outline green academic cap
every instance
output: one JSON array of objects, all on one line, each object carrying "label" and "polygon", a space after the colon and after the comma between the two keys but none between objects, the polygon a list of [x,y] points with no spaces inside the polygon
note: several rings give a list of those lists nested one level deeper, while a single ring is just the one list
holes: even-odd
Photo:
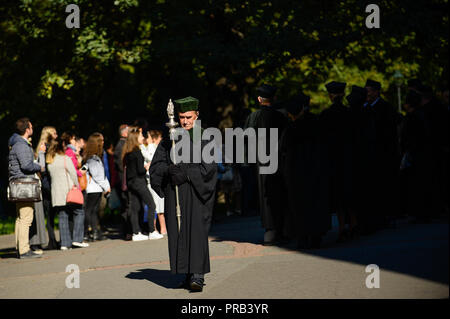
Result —
[{"label": "green academic cap", "polygon": [[370,79],[367,79],[365,86],[366,87],[370,87],[376,90],[381,90],[381,83]]},{"label": "green academic cap", "polygon": [[199,100],[193,97],[190,96],[185,98],[174,100],[174,104],[178,112],[183,113],[190,111],[198,111]]},{"label": "green academic cap", "polygon": [[325,85],[326,88],[329,93],[334,94],[339,94],[344,92],[346,85],[346,83],[344,82],[339,82],[333,81]]}]

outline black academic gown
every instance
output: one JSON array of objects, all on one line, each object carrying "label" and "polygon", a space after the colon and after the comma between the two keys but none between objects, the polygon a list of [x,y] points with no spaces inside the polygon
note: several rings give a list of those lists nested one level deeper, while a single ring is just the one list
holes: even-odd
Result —
[{"label": "black academic gown", "polygon": [[352,127],[350,110],[340,102],[334,102],[329,108],[322,111],[319,118],[321,138],[328,151],[329,160],[327,168],[324,168],[324,173],[328,171],[330,191],[331,212],[342,212],[348,209],[352,204],[352,161]]},{"label": "black academic gown", "polygon": [[[203,162],[199,163],[181,164],[186,166],[189,181],[178,186],[179,200],[181,211],[181,226],[179,234],[177,224],[175,187],[171,185],[168,173],[168,168],[172,163],[170,159],[170,151],[173,143],[168,137],[158,145],[149,170],[150,174],[151,185],[158,195],[165,198],[165,208],[164,212],[168,234],[169,254],[171,272],[181,274],[202,274],[210,272],[210,265],[208,239],[208,235],[211,223],[212,213],[215,197],[215,188],[217,181],[217,164],[213,163],[209,164]],[[201,141],[203,147],[207,142]],[[192,141],[191,139],[191,157],[192,155]]]},{"label": "black academic gown", "polygon": [[329,165],[328,161],[327,148],[321,140],[320,134],[319,121],[317,117],[310,113],[306,113],[300,118],[290,124],[284,132],[280,144],[280,168],[283,178],[283,187],[285,194],[279,200],[287,202],[284,224],[284,236],[293,239],[298,239],[305,236],[323,236],[331,227],[331,222],[329,194],[329,181],[327,171]]},{"label": "black academic gown", "polygon": [[370,229],[375,229],[382,225],[384,216],[392,214],[397,205],[393,205],[395,193],[394,183],[398,175],[399,167],[399,149],[397,131],[395,109],[381,97],[375,105],[362,106],[359,110],[354,110],[355,120],[354,161],[354,185],[356,204],[360,221]]},{"label": "black academic gown", "polygon": [[402,155],[404,159],[401,166],[405,192],[405,209],[408,214],[418,217],[429,217],[432,207],[431,203],[432,193],[432,155],[429,138],[426,133],[425,116],[424,112],[419,108],[406,115],[401,133],[401,145]]},{"label": "black academic gown", "polygon": [[431,206],[434,216],[437,216],[444,211],[445,202],[448,195],[447,191],[445,189],[446,179],[445,181],[446,164],[448,167],[448,147],[449,149],[448,138],[449,134],[448,129],[448,111],[436,98],[432,98],[429,102],[422,106],[421,109],[424,115],[425,129],[425,133],[428,139],[429,151],[431,156],[430,171],[432,193]]},{"label": "black academic gown", "polygon": [[[282,224],[282,215],[277,214],[279,201],[280,195],[280,188],[278,187],[280,180],[278,174],[259,174],[259,169],[262,164],[257,161],[256,167],[256,171],[258,182],[258,201],[262,224],[263,228],[267,230],[277,230],[281,231]],[[270,132],[270,128],[278,128],[278,140],[280,139],[284,130],[288,124],[288,120],[282,113],[270,106],[261,106],[260,109],[250,114],[246,121],[245,128],[254,127],[257,133],[257,128],[266,128],[266,150],[269,150]]]}]

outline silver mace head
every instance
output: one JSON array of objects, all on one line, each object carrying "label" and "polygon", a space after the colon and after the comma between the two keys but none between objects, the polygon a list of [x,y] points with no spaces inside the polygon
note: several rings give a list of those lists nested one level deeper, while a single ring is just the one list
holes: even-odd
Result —
[{"label": "silver mace head", "polygon": [[171,133],[179,124],[173,119],[175,118],[174,111],[174,103],[173,105],[171,98],[168,103],[167,112],[169,120],[166,124],[170,131]]}]

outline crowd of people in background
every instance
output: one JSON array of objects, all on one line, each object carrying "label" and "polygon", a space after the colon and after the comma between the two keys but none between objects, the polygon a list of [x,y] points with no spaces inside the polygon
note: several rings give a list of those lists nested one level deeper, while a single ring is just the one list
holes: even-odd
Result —
[{"label": "crowd of people in background", "polygon": [[353,85],[350,94],[345,98],[346,83],[332,81],[326,85],[331,103],[319,114],[311,113],[309,107],[310,97],[301,92],[290,99],[276,103],[276,87],[264,85],[257,89],[260,109],[248,115],[245,127],[262,128],[279,128],[279,167],[277,173],[272,175],[258,175],[259,204],[263,227],[265,227],[264,244],[269,245],[296,239],[300,249],[320,248],[325,234],[331,229],[332,215],[337,215],[339,233],[337,242],[345,242],[393,225],[399,218],[410,216],[413,223],[429,223],[433,218],[448,214],[449,113],[448,90],[443,93],[441,102],[434,94],[432,88],[415,79],[408,81],[408,90],[403,107],[405,116],[381,97],[381,83],[368,78],[364,87]]},{"label": "crowd of people in background", "polygon": [[[42,200],[38,202],[22,202],[16,204],[17,215],[15,228],[17,253],[19,258],[33,258],[42,256],[44,245],[47,250],[56,249],[65,250],[89,247],[89,242],[99,241],[107,238],[107,228],[100,222],[107,205],[111,210],[119,209],[122,217],[122,231],[124,239],[134,241],[162,239],[167,234],[164,218],[164,200],[154,193],[150,186],[148,170],[154,153],[162,137],[162,132],[157,130],[149,130],[142,126],[121,125],[119,129],[120,139],[116,146],[111,143],[105,147],[104,136],[98,132],[94,132],[85,140],[74,133],[67,131],[59,135],[55,127],[47,126],[43,128],[35,150],[31,148],[31,138],[33,134],[33,127],[29,118],[22,118],[16,121],[16,131],[9,140],[9,180],[25,177],[39,178],[41,187]],[[82,205],[67,201],[69,191],[77,187],[83,194]],[[59,243],[55,235],[55,217],[58,217],[60,238]]]},{"label": "crowd of people in background", "polygon": [[[353,86],[344,104],[346,83],[332,82],[326,85],[331,105],[319,114],[313,114],[309,108],[310,97],[302,93],[282,103],[276,103],[276,88],[265,84],[257,90],[260,109],[248,116],[244,128],[278,127],[279,131],[279,170],[273,175],[250,174],[247,164],[218,164],[218,188],[224,195],[227,217],[248,212],[249,202],[256,200],[265,230],[264,244],[270,245],[292,239],[297,239],[299,248],[319,248],[323,237],[331,228],[331,215],[336,213],[339,223],[338,242],[344,242],[389,226],[389,221],[402,213],[415,217],[415,222],[429,222],[431,218],[448,212],[448,89],[445,101],[438,101],[431,88],[416,80],[409,81],[403,116],[381,97],[381,84],[369,79],[364,87]],[[43,255],[43,248],[64,250],[89,247],[89,242],[104,240],[108,234],[100,219],[106,207],[120,211],[123,239],[135,241],[162,239],[167,233],[164,216],[164,201],[150,186],[149,168],[156,149],[163,137],[162,131],[150,129],[145,121],[136,121],[133,125],[123,124],[119,127],[119,142],[105,144],[104,136],[96,131],[85,140],[73,132],[58,133],[55,127],[47,126],[43,128],[35,150],[31,148],[32,124],[28,118],[21,118],[16,123],[16,132],[10,138],[9,171],[10,179],[27,176],[39,176],[42,189],[42,201],[33,203],[17,203],[16,245],[19,258],[34,258]],[[82,205],[65,202],[68,192],[75,186],[82,191],[84,198]],[[55,216],[59,218],[60,242],[55,237]]]}]

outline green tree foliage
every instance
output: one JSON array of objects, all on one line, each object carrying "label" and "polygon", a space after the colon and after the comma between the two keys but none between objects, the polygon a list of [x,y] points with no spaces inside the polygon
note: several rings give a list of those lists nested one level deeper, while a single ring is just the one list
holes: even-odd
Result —
[{"label": "green tree foliage", "polygon": [[[59,130],[72,129],[85,136],[95,131],[104,132],[107,137],[116,138],[116,128],[122,121],[131,121],[138,116],[144,116],[153,123],[163,125],[166,120],[165,110],[168,100],[192,94],[200,99],[202,119],[210,125],[234,125],[242,108],[255,106],[255,88],[263,82],[269,82],[279,87],[279,98],[286,99],[302,89],[312,95],[312,103],[317,112],[328,104],[324,84],[331,79],[362,85],[369,76],[382,82],[386,96],[394,102],[393,74],[398,68],[407,78],[418,76],[435,87],[448,77],[448,20],[446,0],[393,1],[378,1],[381,15],[381,29],[368,29],[365,25],[367,1],[352,0],[348,1],[187,0],[181,1],[151,0],[114,0],[102,1],[80,0],[3,0],[0,9],[0,128],[3,138],[2,154],[6,149],[5,140],[11,133],[14,120],[23,115],[30,116],[39,134],[43,125],[55,125]],[[66,5],[76,3],[80,9],[80,29],[66,29]]]}]

